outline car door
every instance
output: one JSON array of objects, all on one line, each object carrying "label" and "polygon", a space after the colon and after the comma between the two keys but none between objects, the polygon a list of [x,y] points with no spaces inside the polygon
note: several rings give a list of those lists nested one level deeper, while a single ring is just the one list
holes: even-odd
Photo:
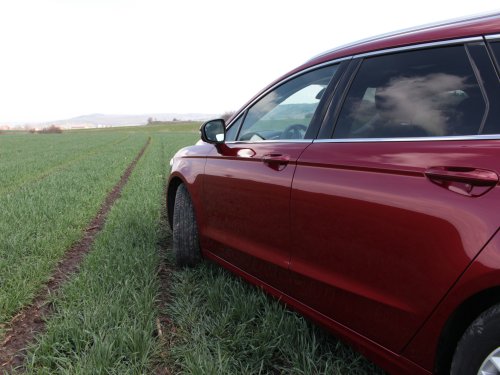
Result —
[{"label": "car door", "polygon": [[317,131],[322,110],[328,99],[323,94],[335,73],[340,71],[337,65],[329,65],[293,77],[277,85],[243,111],[227,131],[227,141],[213,150],[206,161],[203,192],[203,202],[205,217],[202,233],[203,248],[207,249],[214,255],[271,285],[282,290],[288,287],[290,281],[288,272],[290,244],[290,191],[297,158],[312,141],[312,135]]},{"label": "car door", "polygon": [[291,193],[291,268],[294,282],[294,297],[340,324],[396,352],[401,351],[467,266],[497,229],[500,223],[498,176],[500,172],[500,142],[498,135],[483,135],[487,133],[499,134],[499,107],[491,103],[499,98],[498,79],[485,47],[481,42],[465,45],[458,40],[447,45],[414,47],[410,50],[377,53],[358,59],[359,68],[339,105],[333,106],[325,125],[333,135],[317,140],[302,153],[298,161]]}]

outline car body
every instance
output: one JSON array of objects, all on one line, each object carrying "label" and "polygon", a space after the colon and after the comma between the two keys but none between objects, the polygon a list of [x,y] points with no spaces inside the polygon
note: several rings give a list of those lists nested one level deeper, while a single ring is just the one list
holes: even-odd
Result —
[{"label": "car body", "polygon": [[183,184],[192,203],[199,245],[203,257],[211,259],[253,283],[330,329],[390,373],[401,374],[448,373],[460,339],[483,312],[500,303],[500,236],[496,234],[500,226],[500,84],[498,76],[500,57],[500,15],[488,15],[393,33],[332,50],[313,59],[273,82],[237,111],[228,124],[215,120],[202,127],[202,141],[179,151],[173,158],[167,196],[170,221],[175,233],[174,210],[177,188]]}]

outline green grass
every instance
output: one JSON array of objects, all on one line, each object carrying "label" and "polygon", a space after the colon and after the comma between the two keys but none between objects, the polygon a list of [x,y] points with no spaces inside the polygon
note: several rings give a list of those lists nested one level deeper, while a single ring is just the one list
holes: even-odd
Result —
[{"label": "green grass", "polygon": [[107,133],[98,138],[83,133],[78,136],[65,134],[49,135],[15,135],[0,139],[1,148],[0,159],[0,195],[12,192],[24,185],[38,180],[50,174],[63,169],[83,159],[105,151],[110,147],[121,143],[127,140],[130,134]]},{"label": "green grass", "polygon": [[[145,143],[148,136],[144,135],[128,138],[125,142],[108,145],[101,152],[89,153],[72,163],[66,164],[64,168],[54,168],[41,179],[36,179],[0,196],[0,205],[2,212],[2,218],[0,222],[0,324],[7,322],[17,311],[30,302],[41,286],[49,277],[57,262],[68,248],[81,237],[84,229],[96,213],[106,195],[116,183],[127,166]],[[5,141],[2,137],[0,141],[0,149]],[[60,157],[59,162],[64,163],[65,157]],[[23,164],[22,155],[18,163]],[[77,137],[73,142],[79,142]]]},{"label": "green grass", "polygon": [[173,322],[173,343],[170,348],[167,363],[176,373],[183,374],[350,374],[381,374],[383,373],[357,353],[299,315],[287,309],[277,301],[266,296],[263,291],[249,285],[217,266],[206,263],[197,268],[174,271],[170,286],[172,297],[167,312]]},{"label": "green grass", "polygon": [[[173,374],[375,374],[381,372],[357,353],[299,315],[283,307],[280,303],[213,264],[205,263],[195,269],[174,269],[168,284],[171,297],[166,309],[159,311],[157,304],[160,288],[157,272],[160,261],[172,268],[171,255],[159,254],[159,243],[170,241],[170,232],[162,219],[163,191],[168,171],[168,161],[176,150],[197,140],[199,123],[182,124],[174,123],[138,127],[66,132],[61,135],[4,134],[0,139],[0,158],[15,160],[10,153],[19,150],[19,160],[38,160],[36,156],[47,155],[47,162],[41,162],[30,172],[20,167],[21,175],[2,195],[0,186],[0,204],[4,214],[0,220],[0,317],[0,324],[29,302],[68,247],[82,235],[82,230],[95,214],[105,196],[149,136],[153,140],[109,214],[107,221],[77,273],[51,299],[55,312],[47,322],[46,330],[29,348],[26,372],[32,374],[148,374],[166,367]],[[154,335],[158,316],[168,316],[171,323],[161,340]]]},{"label": "green grass", "polygon": [[30,351],[28,373],[39,374],[91,374],[95,373],[136,374],[147,373],[153,356],[159,345],[153,335],[156,313],[155,302],[159,288],[157,270],[160,259],[158,248],[160,232],[160,214],[163,202],[163,189],[166,178],[168,161],[175,149],[193,142],[193,136],[179,135],[172,140],[168,135],[154,134],[151,144],[132,175],[121,196],[110,212],[104,230],[100,233],[77,275],[62,288],[60,295],[53,300],[56,312],[47,325],[47,331]]},{"label": "green grass", "polygon": [[198,122],[155,122],[154,124],[146,126],[150,130],[162,132],[186,132],[195,133],[199,134],[199,129],[202,123]]}]

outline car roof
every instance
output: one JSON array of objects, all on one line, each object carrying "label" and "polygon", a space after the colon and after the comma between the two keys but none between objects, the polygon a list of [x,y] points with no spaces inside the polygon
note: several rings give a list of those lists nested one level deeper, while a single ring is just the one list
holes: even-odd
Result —
[{"label": "car roof", "polygon": [[498,13],[488,14],[445,21],[438,23],[425,25],[389,33],[373,37],[359,41],[327,51],[315,57],[304,64],[299,68],[302,69],[306,66],[312,66],[324,62],[344,57],[367,53],[379,50],[440,41],[500,33],[500,12]]}]

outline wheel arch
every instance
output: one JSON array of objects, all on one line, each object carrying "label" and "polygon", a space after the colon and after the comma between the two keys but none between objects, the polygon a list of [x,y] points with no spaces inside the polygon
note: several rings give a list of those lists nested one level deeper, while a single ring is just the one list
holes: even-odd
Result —
[{"label": "wheel arch", "polygon": [[435,373],[439,375],[442,374],[449,374],[452,359],[458,342],[464,333],[470,325],[480,314],[496,304],[500,303],[500,286],[495,286],[479,292],[469,297],[458,306],[449,317],[442,329],[438,344],[435,360]]}]

